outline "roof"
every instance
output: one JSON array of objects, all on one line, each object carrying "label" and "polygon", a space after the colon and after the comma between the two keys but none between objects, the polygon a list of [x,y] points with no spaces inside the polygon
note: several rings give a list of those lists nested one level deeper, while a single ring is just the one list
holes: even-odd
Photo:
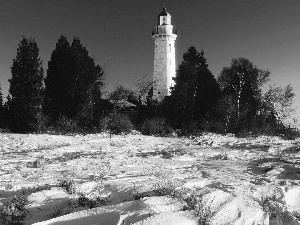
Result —
[{"label": "roof", "polygon": [[162,12],[158,14],[158,17],[162,16],[166,16],[170,15],[166,10],[165,6],[164,8],[163,6],[163,11]]},{"label": "roof", "polygon": [[111,103],[115,105],[116,107],[123,108],[135,107],[137,106],[125,100],[109,100],[110,102]]}]

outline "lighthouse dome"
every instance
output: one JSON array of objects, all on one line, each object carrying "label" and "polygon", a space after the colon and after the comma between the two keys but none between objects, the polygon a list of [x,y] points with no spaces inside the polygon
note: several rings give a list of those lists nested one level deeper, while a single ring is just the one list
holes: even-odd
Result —
[{"label": "lighthouse dome", "polygon": [[163,7],[163,11],[157,15],[159,16],[157,17],[164,16],[169,16],[171,15],[167,12],[165,7]]},{"label": "lighthouse dome", "polygon": [[158,25],[171,25],[171,15],[167,12],[165,7],[164,7],[162,12],[158,14]]}]

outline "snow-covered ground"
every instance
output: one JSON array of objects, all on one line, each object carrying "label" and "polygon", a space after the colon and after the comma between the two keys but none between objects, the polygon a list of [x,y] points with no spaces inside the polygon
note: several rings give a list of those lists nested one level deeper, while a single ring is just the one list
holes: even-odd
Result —
[{"label": "snow-covered ground", "polygon": [[[115,136],[110,139],[108,134],[98,134],[69,136],[45,134],[35,135],[0,133],[0,201],[0,205],[19,193],[22,188],[32,188],[27,194],[29,212],[24,224],[57,225],[90,225],[94,224],[109,225],[137,224],[144,225],[174,225],[205,224],[206,220],[213,224],[299,224],[300,206],[300,140],[289,141],[276,137],[239,138],[229,135],[205,134],[199,137],[183,138],[169,137],[169,138],[146,136],[135,134]],[[65,182],[71,184],[70,188],[63,188]]]}]

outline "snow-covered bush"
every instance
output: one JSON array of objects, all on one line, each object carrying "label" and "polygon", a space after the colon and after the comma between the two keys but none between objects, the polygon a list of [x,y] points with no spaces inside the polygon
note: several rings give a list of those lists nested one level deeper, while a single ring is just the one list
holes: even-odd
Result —
[{"label": "snow-covered bush", "polygon": [[29,215],[29,211],[27,207],[29,203],[26,195],[22,194],[21,194],[14,196],[12,199],[5,201],[3,205],[1,205],[0,210],[0,224],[5,225],[21,225],[25,223],[24,221],[27,216]]},{"label": "snow-covered bush", "polygon": [[83,193],[79,193],[76,199],[75,200],[75,204],[79,206],[86,207],[86,205],[90,209],[98,207],[105,205],[109,202],[108,198],[98,196],[88,197]]},{"label": "snow-covered bush", "polygon": [[83,129],[79,127],[77,121],[69,119],[67,117],[63,117],[59,119],[54,128],[54,132],[55,131],[61,134],[70,134],[79,133],[83,133]]},{"label": "snow-covered bush", "polygon": [[62,188],[69,194],[74,194],[75,192],[75,182],[73,180],[69,179],[60,179],[58,185],[58,186]]},{"label": "snow-covered bush", "polygon": [[188,136],[193,134],[197,134],[199,132],[198,125],[197,121],[196,121],[193,120],[188,123],[184,124],[182,128],[179,130],[177,130],[177,135],[180,136]]},{"label": "snow-covered bush", "polygon": [[166,136],[171,134],[174,132],[172,128],[167,124],[165,119],[160,117],[155,118],[151,119],[145,121],[143,125],[141,130],[142,132],[142,134],[149,135],[155,135]]},{"label": "snow-covered bush", "polygon": [[112,113],[108,115],[110,116],[105,117],[101,122],[101,126],[102,130],[107,131],[108,131],[113,134],[119,134],[123,133],[127,134],[131,132],[133,128],[133,126],[128,116],[121,113],[115,112]]}]

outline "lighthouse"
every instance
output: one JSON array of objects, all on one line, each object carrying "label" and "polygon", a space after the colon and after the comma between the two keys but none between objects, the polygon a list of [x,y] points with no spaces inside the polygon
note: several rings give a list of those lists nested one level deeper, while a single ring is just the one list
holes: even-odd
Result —
[{"label": "lighthouse", "polygon": [[175,86],[174,85],[174,79],[176,74],[175,55],[175,42],[177,35],[177,31],[173,27],[171,23],[171,15],[167,12],[165,6],[160,14],[158,14],[157,26],[155,28],[152,32],[152,37],[155,43],[154,58],[153,86],[153,100],[161,101],[166,96],[170,95],[171,87]]}]

